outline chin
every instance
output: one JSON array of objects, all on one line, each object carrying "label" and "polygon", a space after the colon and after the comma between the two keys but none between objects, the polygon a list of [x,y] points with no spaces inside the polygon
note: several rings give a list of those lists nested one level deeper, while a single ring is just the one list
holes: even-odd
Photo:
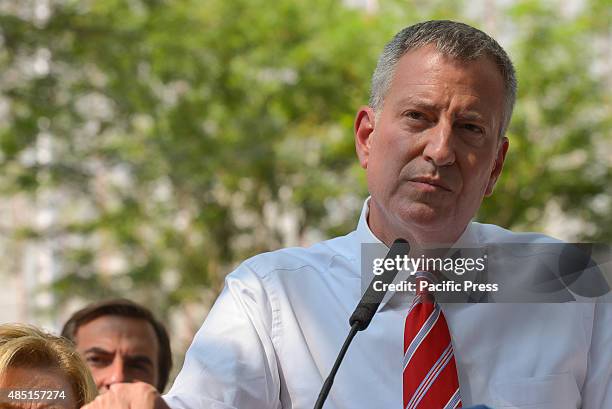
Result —
[{"label": "chin", "polygon": [[453,222],[448,219],[448,212],[441,209],[436,209],[426,204],[418,203],[412,203],[407,206],[400,207],[396,213],[405,225],[418,228],[423,231],[435,231],[448,230],[449,224]]}]

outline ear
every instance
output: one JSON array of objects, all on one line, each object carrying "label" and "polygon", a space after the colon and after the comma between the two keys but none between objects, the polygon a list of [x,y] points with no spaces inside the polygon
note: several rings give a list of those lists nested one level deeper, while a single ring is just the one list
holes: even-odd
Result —
[{"label": "ear", "polygon": [[496,183],[502,171],[505,159],[509,146],[509,141],[507,137],[502,137],[502,140],[498,143],[496,159],[493,167],[491,173],[485,192],[485,196],[491,196],[493,192]]},{"label": "ear", "polygon": [[362,168],[367,169],[370,147],[375,125],[375,114],[373,108],[366,106],[362,106],[357,113],[354,125],[355,141],[356,151]]}]

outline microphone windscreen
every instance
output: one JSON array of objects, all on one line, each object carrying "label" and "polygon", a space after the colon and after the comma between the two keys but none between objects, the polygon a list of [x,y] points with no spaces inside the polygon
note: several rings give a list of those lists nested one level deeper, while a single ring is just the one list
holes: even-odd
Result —
[{"label": "microphone windscreen", "polygon": [[[383,285],[392,283],[399,271],[395,268],[390,269],[385,269],[382,274],[374,276],[356,308],[349,320],[351,328],[355,323],[359,331],[365,330],[369,325],[387,291],[377,291],[374,287],[375,282],[379,282]],[[410,247],[407,241],[401,238],[395,240],[385,258],[386,259],[394,259],[399,255],[409,255]]]}]

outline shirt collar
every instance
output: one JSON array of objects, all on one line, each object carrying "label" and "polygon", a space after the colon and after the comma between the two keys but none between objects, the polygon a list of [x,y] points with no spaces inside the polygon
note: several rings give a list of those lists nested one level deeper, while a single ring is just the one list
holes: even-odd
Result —
[{"label": "shirt collar", "polygon": [[369,227],[367,222],[369,211],[370,196],[364,202],[356,229],[350,234],[351,238],[349,246],[347,249],[349,253],[349,257],[352,261],[354,265],[356,275],[361,277],[361,254],[362,244],[367,243],[383,244],[372,232]]},{"label": "shirt collar", "polygon": [[368,197],[365,201],[363,206],[357,227],[356,232],[356,236],[359,244],[364,243],[372,243],[383,244],[383,242],[377,238],[371,230],[368,224],[369,206],[370,201],[371,197]]}]

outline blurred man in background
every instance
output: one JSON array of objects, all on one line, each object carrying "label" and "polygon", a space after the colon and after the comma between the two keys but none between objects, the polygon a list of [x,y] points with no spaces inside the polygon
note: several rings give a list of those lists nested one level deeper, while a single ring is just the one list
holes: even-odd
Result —
[{"label": "blurred man in background", "polygon": [[105,393],[114,384],[140,381],[152,385],[161,393],[164,389],[167,383],[172,364],[172,359],[169,340],[166,329],[153,315],[148,309],[131,301],[122,299],[113,299],[92,304],[74,313],[64,325],[62,335],[74,342],[77,350],[84,358],[92,373],[100,393]]}]

